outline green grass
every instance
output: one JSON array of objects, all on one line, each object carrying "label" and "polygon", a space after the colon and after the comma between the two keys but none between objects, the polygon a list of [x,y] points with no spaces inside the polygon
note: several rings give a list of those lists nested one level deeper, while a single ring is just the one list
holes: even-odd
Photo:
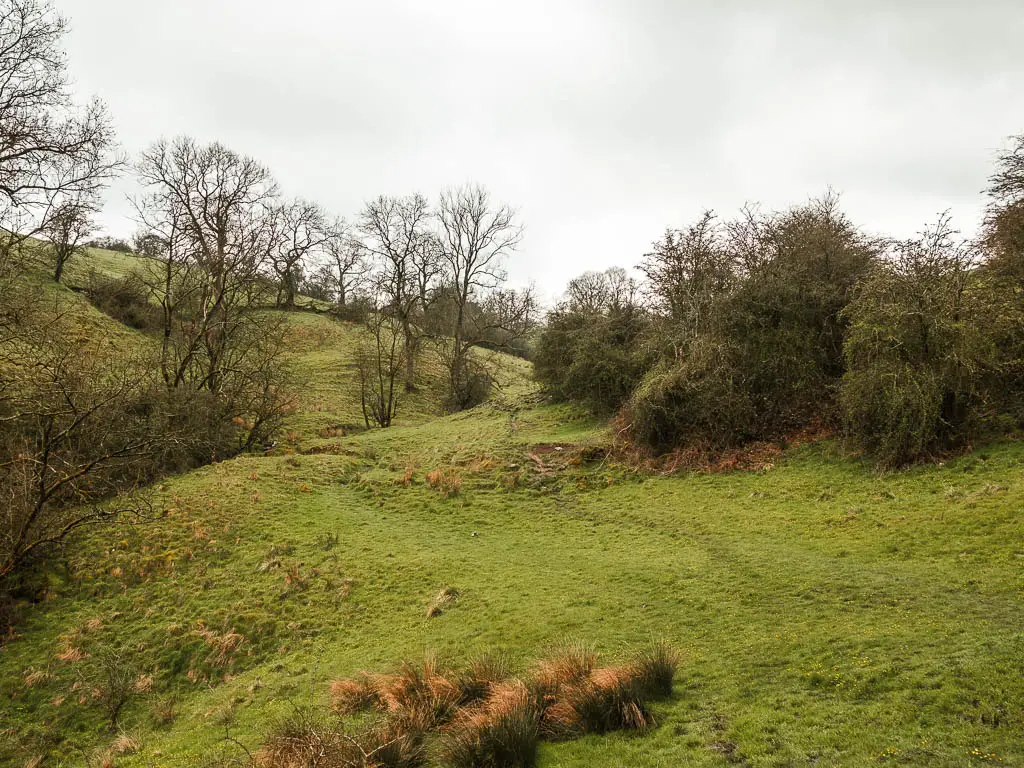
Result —
[{"label": "green grass", "polygon": [[[882,477],[821,447],[797,450],[769,472],[692,477],[642,477],[594,463],[542,473],[528,455],[538,442],[592,443],[600,431],[564,408],[531,409],[512,431],[507,412],[489,407],[429,424],[338,440],[335,455],[233,459],[169,482],[160,497],[171,515],[148,527],[125,527],[103,545],[98,535],[72,565],[76,581],[55,586],[58,596],[32,611],[19,639],[5,648],[2,665],[10,726],[93,745],[102,719],[94,704],[79,704],[69,691],[91,661],[60,662],[63,634],[82,647],[128,644],[159,690],[179,697],[180,714],[169,728],[153,725],[155,693],[131,703],[124,725],[144,746],[126,765],[201,754],[216,747],[230,721],[233,735],[253,746],[268,721],[295,700],[325,700],[324,681],[364,669],[381,670],[430,651],[455,660],[497,648],[522,661],[566,637],[588,638],[612,655],[661,635],[685,652],[672,703],[656,707],[661,726],[647,736],[614,735],[543,747],[541,765],[858,765],[885,759],[900,764],[956,766],[973,764],[972,749],[1014,765],[1023,760],[1021,660],[1024,656],[1021,527],[1023,449],[1004,444],[942,466]],[[443,462],[463,467],[464,490],[448,501],[423,482],[423,472]],[[246,639],[231,663],[218,664],[196,629],[243,633]],[[436,619],[424,619],[429,600],[446,584],[460,590],[457,602]],[[47,669],[53,677],[28,689],[23,679],[29,669]],[[412,481],[403,483],[408,462],[419,460]]]},{"label": "green grass", "polygon": [[[146,271],[156,262],[134,254],[88,247],[77,253],[65,264],[61,284],[75,291],[89,287],[91,273],[108,278],[121,278],[133,272]],[[26,244],[35,270],[40,277],[52,278],[54,267],[53,256],[45,242],[35,239],[29,239]]]},{"label": "green grass", "polygon": [[[91,692],[101,652],[115,648],[153,687],[128,703],[121,727],[141,745],[117,765],[190,765],[224,745],[225,730],[251,748],[295,704],[327,705],[326,682],[363,671],[386,671],[432,652],[457,664],[486,651],[501,651],[521,667],[568,638],[591,642],[611,660],[662,636],[683,652],[673,697],[653,707],[659,726],[645,735],[615,734],[541,746],[540,766],[807,766],[1024,764],[1024,445],[1005,441],[946,463],[883,476],[827,443],[787,450],[770,471],[669,477],[639,474],[602,457],[607,428],[573,408],[539,404],[520,361],[506,361],[506,392],[493,403],[456,416],[439,416],[437,363],[425,362],[423,383],[393,429],[321,438],[322,427],[361,421],[348,363],[356,330],[310,314],[290,315],[302,407],[289,424],[296,455],[243,456],[173,478],[154,490],[158,521],[92,531],[53,573],[47,599],[27,608],[19,636],[0,651],[0,764],[18,765],[38,754],[72,761],[113,741]],[[461,489],[448,497],[425,480],[436,468],[461,477]],[[446,586],[459,592],[440,616],[425,618],[430,601]],[[176,718],[163,724],[158,713],[173,699]]]},{"label": "green grass", "polygon": [[[286,314],[290,360],[298,401],[298,410],[287,419],[283,432],[285,444],[294,449],[305,452],[330,449],[334,435],[363,432],[366,428],[360,404],[360,386],[355,362],[361,331],[357,324],[335,321],[328,316],[304,312]],[[408,393],[398,384],[398,407],[394,425],[398,427],[424,423],[442,416],[447,381],[438,341],[424,340],[417,366],[417,388]],[[507,402],[535,390],[529,379],[529,363],[511,356],[475,350],[498,380],[497,400]]]},{"label": "green grass", "polygon": [[123,277],[134,271],[143,271],[157,262],[132,254],[95,248],[86,248],[85,253],[77,255],[67,264],[62,281],[74,288],[88,287],[90,272],[94,272],[103,277],[112,278]]}]

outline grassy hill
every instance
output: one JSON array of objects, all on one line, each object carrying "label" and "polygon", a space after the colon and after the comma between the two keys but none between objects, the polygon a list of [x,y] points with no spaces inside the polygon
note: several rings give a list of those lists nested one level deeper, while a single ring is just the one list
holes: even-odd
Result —
[{"label": "grassy hill", "polygon": [[[883,476],[829,442],[788,448],[762,471],[699,475],[660,475],[623,466],[607,455],[608,429],[577,409],[540,403],[522,361],[499,357],[504,392],[491,403],[455,416],[439,413],[440,371],[428,356],[422,387],[405,402],[392,429],[358,432],[361,420],[350,363],[355,329],[313,314],[289,316],[300,404],[271,455],[244,455],[168,480],[152,490],[157,519],[89,531],[52,575],[51,590],[0,652],[0,764],[20,765],[48,754],[48,764],[80,764],[120,740],[116,766],[196,765],[204,755],[233,749],[225,734],[254,749],[273,722],[302,702],[327,707],[326,682],[364,670],[385,671],[429,653],[457,662],[486,650],[500,650],[522,667],[565,638],[585,640],[613,659],[654,637],[668,638],[683,654],[672,699],[654,706],[659,725],[646,735],[613,734],[542,746],[540,766],[807,766],[1024,764],[1024,469],[1024,448],[1013,441],[987,447],[946,463]],[[109,733],[98,692],[110,663],[130,673],[140,689],[125,708],[120,734]],[[427,619],[430,600],[448,586],[460,595],[443,614]]]}]

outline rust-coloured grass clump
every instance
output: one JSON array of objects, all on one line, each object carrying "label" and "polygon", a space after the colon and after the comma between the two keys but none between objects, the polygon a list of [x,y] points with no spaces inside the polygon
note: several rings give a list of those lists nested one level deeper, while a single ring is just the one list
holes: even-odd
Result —
[{"label": "rust-coloured grass clump", "polygon": [[361,712],[377,712],[377,718],[357,734],[348,734],[341,720],[330,726],[326,720],[292,718],[274,733],[260,752],[261,765],[276,768],[293,768],[317,753],[317,766],[399,766],[409,768],[425,764],[429,739],[436,738],[437,749],[430,752],[451,768],[533,766],[540,740],[563,740],[618,730],[645,730],[654,725],[648,702],[670,695],[679,655],[667,644],[662,641],[637,654],[626,664],[599,667],[597,654],[586,644],[567,644],[535,665],[526,679],[510,676],[507,663],[501,656],[481,656],[455,672],[445,669],[431,656],[421,664],[403,664],[394,674],[362,675],[330,684],[332,708],[341,717]]},{"label": "rust-coloured grass clump", "polygon": [[462,488],[462,477],[460,472],[454,467],[449,467],[445,468],[439,468],[428,472],[425,476],[427,484],[432,488],[439,491],[444,498],[449,498],[459,494]]}]

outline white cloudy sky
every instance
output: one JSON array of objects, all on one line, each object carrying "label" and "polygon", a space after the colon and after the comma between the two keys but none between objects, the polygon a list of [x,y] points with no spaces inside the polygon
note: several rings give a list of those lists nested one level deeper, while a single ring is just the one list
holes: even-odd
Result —
[{"label": "white cloudy sky", "polygon": [[[521,0],[499,3],[482,0],[290,0],[55,0],[73,24],[67,52],[79,92],[100,95],[112,109],[124,149],[133,155],[157,137],[188,133],[203,141],[216,139],[271,166],[286,192],[311,197],[335,212],[352,217],[368,197],[419,191],[431,197],[443,186],[478,180],[519,209],[527,231],[522,250],[508,266],[516,283],[534,279],[549,297],[583,269],[633,264],[666,226],[682,226],[707,206],[727,215],[748,200],[779,208],[835,187],[851,216],[867,230],[907,236],[948,207],[966,232],[976,226],[993,154],[1024,127],[1024,4],[1016,0],[745,0]],[[127,179],[112,190],[104,221],[110,235],[130,235]]]}]

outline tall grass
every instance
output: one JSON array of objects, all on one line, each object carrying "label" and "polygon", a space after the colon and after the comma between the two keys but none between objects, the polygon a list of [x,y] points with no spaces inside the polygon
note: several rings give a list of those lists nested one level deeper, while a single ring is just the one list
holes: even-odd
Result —
[{"label": "tall grass", "polygon": [[[527,680],[511,676],[507,662],[501,656],[481,656],[454,673],[444,669],[430,656],[421,664],[404,664],[393,675],[362,675],[354,679],[337,681],[331,685],[332,706],[337,713],[348,714],[375,708],[385,717],[372,738],[363,737],[368,744],[377,744],[382,765],[400,764],[383,761],[383,754],[423,755],[427,739],[432,733],[440,742],[436,753],[443,764],[455,768],[519,768],[534,765],[540,739],[564,740],[617,730],[645,730],[655,724],[647,703],[670,695],[679,656],[667,642],[660,641],[635,653],[629,664],[599,667],[597,653],[585,643],[568,643],[535,665]],[[279,738],[277,744],[292,743]]]}]

